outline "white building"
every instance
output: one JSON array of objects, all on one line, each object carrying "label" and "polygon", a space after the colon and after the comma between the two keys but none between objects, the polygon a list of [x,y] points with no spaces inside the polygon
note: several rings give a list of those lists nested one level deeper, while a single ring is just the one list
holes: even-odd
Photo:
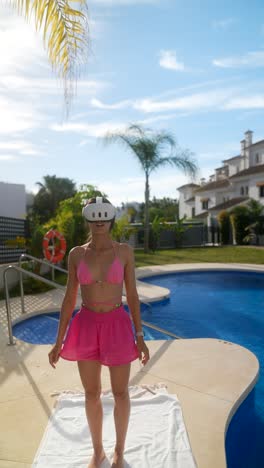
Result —
[{"label": "white building", "polygon": [[215,173],[210,176],[208,181],[201,179],[200,185],[192,183],[184,185],[178,188],[180,194],[179,201],[179,215],[181,219],[185,215],[189,218],[203,218],[210,225],[221,210],[228,210],[237,205],[246,204],[251,197],[264,205],[264,139],[254,143],[252,141],[252,131],[248,130],[245,134],[245,139],[241,141],[241,151],[239,155],[222,161],[223,165],[215,169]]},{"label": "white building", "polygon": [[21,184],[17,184],[2,182],[0,180],[0,216],[14,218],[25,219],[26,215],[26,192],[25,185]]}]

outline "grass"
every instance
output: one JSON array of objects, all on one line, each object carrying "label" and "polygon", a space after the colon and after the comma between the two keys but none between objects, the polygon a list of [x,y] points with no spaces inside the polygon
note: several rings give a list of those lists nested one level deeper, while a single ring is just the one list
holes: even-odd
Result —
[{"label": "grass", "polygon": [[145,254],[143,250],[135,250],[135,259],[136,267],[169,264],[196,263],[239,263],[264,264],[264,249],[254,248],[256,247],[230,246],[222,246],[220,247],[207,247],[185,248],[166,250],[159,250],[154,253]]},{"label": "grass", "polygon": [[[222,247],[208,247],[184,248],[165,250],[159,250],[154,253],[145,254],[143,250],[135,249],[135,261],[136,267],[169,264],[200,263],[237,263],[264,264],[264,249],[252,247],[232,246],[224,246]],[[24,294],[33,294],[42,293],[54,288],[32,278],[29,278],[24,281]],[[55,281],[62,285],[66,285],[67,276],[63,273],[55,272]],[[19,284],[10,290],[10,296],[14,297],[20,294]],[[5,298],[4,291],[0,291],[0,300]],[[51,280],[51,273],[44,276]]]}]

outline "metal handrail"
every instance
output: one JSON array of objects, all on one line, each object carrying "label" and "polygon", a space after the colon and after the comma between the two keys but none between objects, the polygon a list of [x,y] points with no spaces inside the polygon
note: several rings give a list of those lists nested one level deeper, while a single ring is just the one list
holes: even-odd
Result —
[{"label": "metal handrail", "polygon": [[49,262],[45,259],[40,259],[36,257],[24,253],[20,255],[19,260],[19,267],[21,267],[22,258],[28,258],[32,260],[36,261],[40,263],[45,264],[50,267],[54,269],[56,269],[62,272],[67,273],[68,273],[68,270],[64,269],[60,267],[56,266],[57,265]]},{"label": "metal handrail", "polygon": [[[20,276],[27,275],[32,278],[34,278],[46,284],[61,290],[65,292],[65,286],[63,286],[34,273],[27,271],[20,267],[12,265],[10,265],[4,270],[3,275],[4,281],[6,309],[7,311],[7,318],[9,338],[9,345],[16,345],[13,337],[12,326],[11,314],[10,299],[8,287],[7,274],[12,269],[18,272]],[[182,338],[173,333],[169,331],[157,326],[150,323],[142,320],[142,324],[157,331],[159,331],[163,333],[176,339],[180,339]],[[67,273],[67,270],[64,271]]]},{"label": "metal handrail", "polygon": [[[52,281],[55,282],[54,277],[55,279],[54,272],[55,269],[64,273],[68,274],[68,270],[61,268],[54,264],[49,262],[45,259],[41,259],[24,253],[20,255],[19,260],[19,267],[22,268],[21,264],[23,259],[27,258],[31,260],[36,261],[41,264],[44,264],[52,268]],[[21,272],[20,271],[19,274],[20,291],[21,301],[21,306],[22,314],[26,313],[25,312],[24,299],[23,276]]]},{"label": "metal handrail", "polygon": [[141,320],[142,324],[150,328],[154,329],[163,333],[167,335],[171,336],[176,339],[183,339],[179,336],[178,336],[171,332],[159,327],[155,325],[151,324],[148,322]]},{"label": "metal handrail", "polygon": [[4,278],[5,298],[7,314],[7,318],[9,338],[9,342],[10,346],[15,344],[13,337],[12,327],[11,314],[10,299],[8,287],[7,275],[8,271],[12,269],[16,271],[21,275],[21,274],[25,274],[31,277],[41,281],[46,284],[52,286],[56,287],[58,289],[65,290],[65,286],[59,285],[59,284],[47,279],[40,276],[36,274],[23,269],[23,268],[17,266],[11,265],[10,265],[4,270],[3,275]]}]

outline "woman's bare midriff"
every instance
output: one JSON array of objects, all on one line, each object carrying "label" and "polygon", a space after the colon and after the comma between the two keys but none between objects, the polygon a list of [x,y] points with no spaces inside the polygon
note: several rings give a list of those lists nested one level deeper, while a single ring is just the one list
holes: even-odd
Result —
[{"label": "woman's bare midriff", "polygon": [[[100,313],[106,313],[112,310],[117,307],[117,304],[122,304],[122,285],[96,284],[91,285],[81,285],[82,305],[95,312]],[[105,302],[103,301],[111,303],[106,305],[102,304],[95,305],[94,303],[99,302]]]}]

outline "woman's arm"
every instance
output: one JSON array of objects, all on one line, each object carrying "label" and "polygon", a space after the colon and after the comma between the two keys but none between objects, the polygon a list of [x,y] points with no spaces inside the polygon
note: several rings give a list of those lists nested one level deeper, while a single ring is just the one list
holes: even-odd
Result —
[{"label": "woman's arm", "polygon": [[[140,314],[140,304],[136,287],[135,269],[135,265],[133,248],[126,243],[127,260],[125,266],[125,271],[124,278],[126,290],[127,303],[131,312],[136,332],[142,331],[141,319]],[[150,357],[149,350],[144,341],[144,336],[136,336],[137,347],[139,354],[139,358],[143,365],[144,365],[149,361]]]},{"label": "woman's arm", "polygon": [[[135,268],[134,252],[132,247],[126,243],[126,260],[124,278],[126,291],[126,295],[127,301],[132,317],[135,327],[136,332],[142,331],[141,319],[140,314],[140,304],[136,287]],[[143,337],[137,337],[137,339],[143,339]]]},{"label": "woman's arm", "polygon": [[61,308],[59,325],[57,334],[56,345],[61,346],[63,341],[64,336],[69,322],[71,318],[76,302],[79,284],[76,273],[76,269],[74,261],[75,256],[76,248],[74,248],[69,252],[68,261],[68,275],[65,295],[62,304]]}]

